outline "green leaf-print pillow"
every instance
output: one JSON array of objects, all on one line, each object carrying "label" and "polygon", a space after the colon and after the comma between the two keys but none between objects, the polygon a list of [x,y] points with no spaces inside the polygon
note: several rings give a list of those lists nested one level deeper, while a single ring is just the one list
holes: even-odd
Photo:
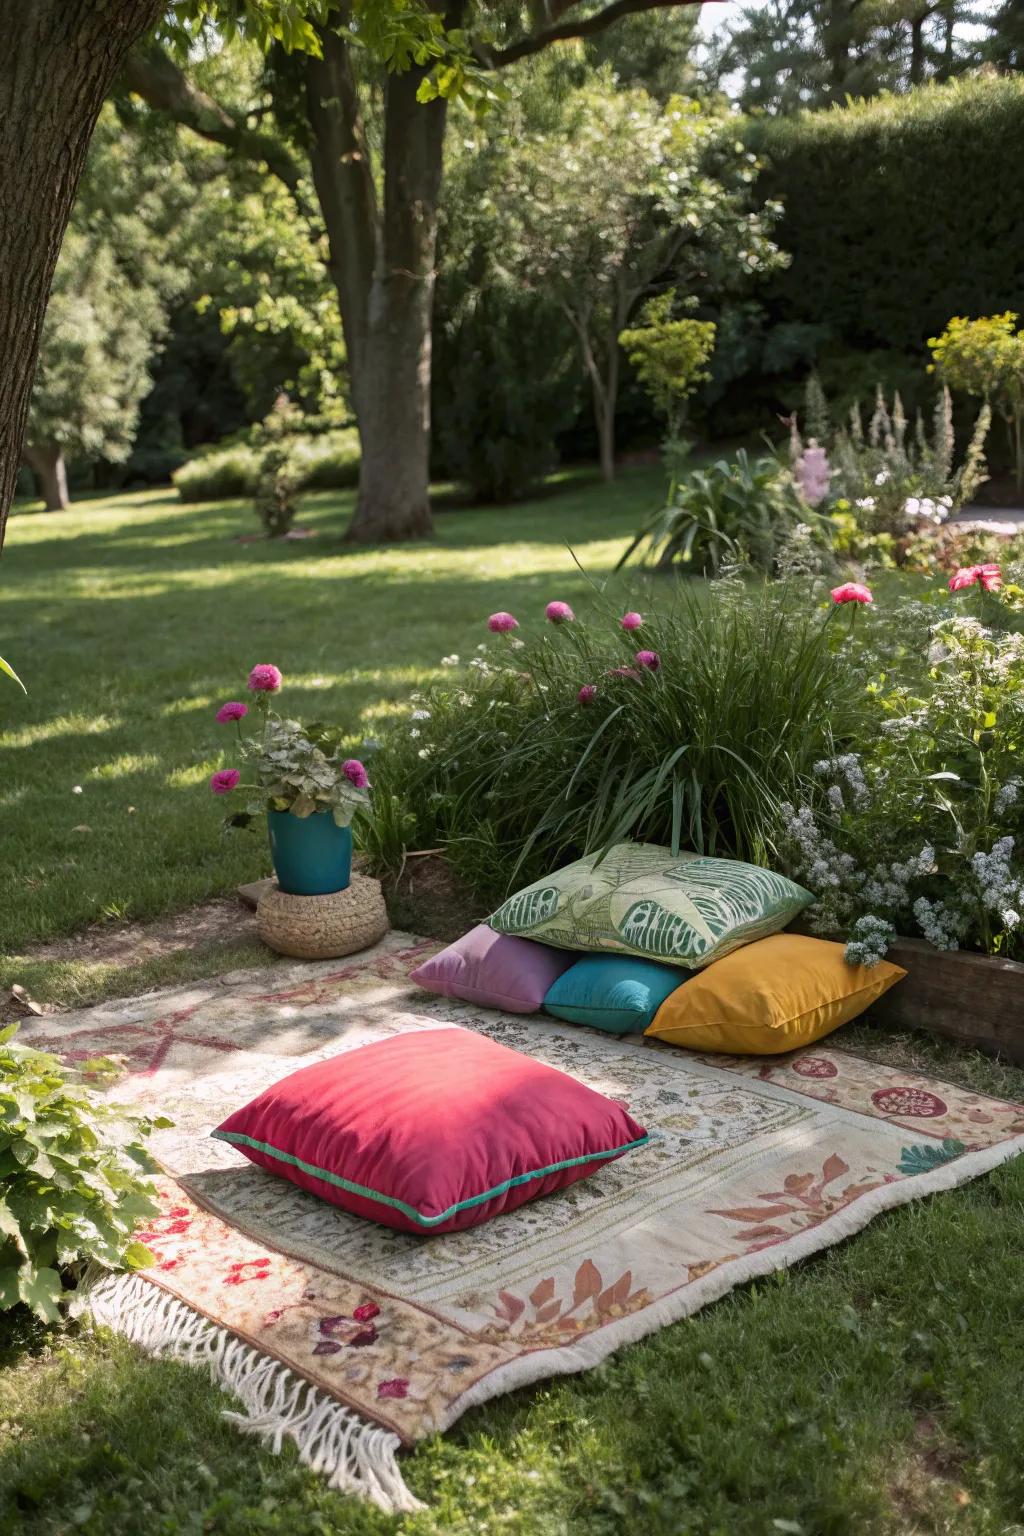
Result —
[{"label": "green leaf-print pillow", "polygon": [[634,954],[689,968],[702,968],[743,945],[781,930],[814,899],[811,893],[780,874],[735,860],[701,856],[647,844],[624,843],[614,846],[603,860],[592,854],[527,887],[508,899],[488,920],[495,930],[572,950]]}]

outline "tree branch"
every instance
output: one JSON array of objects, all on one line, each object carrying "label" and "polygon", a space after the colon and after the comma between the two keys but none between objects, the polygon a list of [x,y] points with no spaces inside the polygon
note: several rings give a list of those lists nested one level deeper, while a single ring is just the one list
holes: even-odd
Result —
[{"label": "tree branch", "polygon": [[542,51],[553,43],[596,35],[623,17],[652,10],[700,5],[702,0],[613,0],[609,5],[589,16],[560,22],[545,26],[499,50],[478,49],[481,60],[487,67],[499,69]]},{"label": "tree branch", "polygon": [[292,193],[303,212],[309,212],[300,196],[301,166],[281,141],[272,135],[248,127],[243,117],[237,117],[191,82],[170,56],[157,44],[149,43],[128,56],[122,77],[128,88],[155,109],[209,141],[218,143],[241,157],[264,164]]}]

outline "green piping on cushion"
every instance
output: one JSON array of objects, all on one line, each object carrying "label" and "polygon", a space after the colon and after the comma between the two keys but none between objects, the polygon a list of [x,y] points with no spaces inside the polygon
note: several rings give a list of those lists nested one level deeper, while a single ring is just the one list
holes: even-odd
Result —
[{"label": "green piping on cushion", "polygon": [[426,1227],[435,1226],[462,1210],[487,1202],[511,1188],[566,1168],[619,1155],[648,1143],[651,1139],[648,1134],[620,1147],[565,1160],[512,1178],[485,1192],[456,1203],[437,1215],[427,1216],[405,1202],[357,1184],[329,1171],[307,1163],[293,1155],[241,1133],[217,1130],[210,1135],[233,1144],[245,1145],[296,1167],[308,1174],[337,1186],[352,1194],[387,1205],[400,1211],[410,1219]]}]

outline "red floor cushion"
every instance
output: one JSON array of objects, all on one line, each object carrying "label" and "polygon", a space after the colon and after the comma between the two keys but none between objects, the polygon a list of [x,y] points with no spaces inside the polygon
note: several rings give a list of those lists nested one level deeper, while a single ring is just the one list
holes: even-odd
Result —
[{"label": "red floor cushion", "polygon": [[293,1073],[229,1116],[212,1135],[233,1145],[256,1164],[357,1215],[410,1232],[435,1233],[464,1229],[573,1183],[649,1139],[620,1102],[605,1097],[567,1075],[472,1031],[444,1027],[406,1033],[351,1050]]}]

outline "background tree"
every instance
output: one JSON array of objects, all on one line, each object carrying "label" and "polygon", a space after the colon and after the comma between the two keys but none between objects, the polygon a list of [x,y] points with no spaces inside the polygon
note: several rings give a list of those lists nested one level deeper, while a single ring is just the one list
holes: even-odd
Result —
[{"label": "background tree", "polygon": [[108,242],[71,229],[66,237],[46,315],[27,428],[24,458],[35,474],[48,511],[69,505],[65,455],[100,456],[114,462],[126,459],[134,442],[140,400],[150,387],[149,365],[156,339],[165,325],[165,311],[155,289],[131,285]]},{"label": "background tree", "polygon": [[459,0],[420,5],[416,0],[318,0],[315,49],[301,59],[302,130],[293,150],[192,84],[185,69],[166,52],[150,47],[133,56],[125,78],[149,103],[235,154],[261,160],[302,200],[307,163],[329,241],[329,269],[337,290],[361,443],[360,490],[350,537],[387,540],[415,537],[430,530],[429,469],[431,338],[438,219],[448,102],[461,99],[478,105],[494,94],[496,73],[570,39],[593,39],[612,23],[641,11],[686,6],[695,0],[613,0],[597,9],[573,3],[535,9],[498,3],[469,9]]},{"label": "background tree", "polygon": [[769,0],[768,4],[744,7],[715,63],[719,77],[739,71],[743,80],[739,96],[743,108],[779,112],[842,104],[849,98],[869,97],[886,90],[906,90],[931,78],[946,79],[979,61],[978,26],[991,22],[991,16],[970,0],[822,0],[810,7],[798,0]]},{"label": "background tree", "polygon": [[45,310],[57,260],[97,116],[126,55],[161,12],[163,0],[112,0],[101,6],[89,0],[0,0],[0,35],[5,41],[0,69],[0,358],[0,548],[16,483]]},{"label": "background tree", "polygon": [[198,194],[183,163],[147,154],[137,135],[126,133],[109,105],[100,116],[57,269],[46,315],[27,428],[24,457],[33,470],[49,511],[68,504],[65,454],[84,461],[100,458],[119,463],[127,458],[135,441],[140,402],[151,386],[150,368],[166,325],[167,307],[188,282],[184,262]]},{"label": "background tree", "polygon": [[1024,330],[1016,330],[1017,314],[1007,312],[974,320],[954,316],[941,336],[929,340],[934,372],[951,388],[985,400],[1001,415],[1006,427],[1013,457],[1017,491],[1024,489]]},{"label": "background tree", "polygon": [[778,210],[772,205],[752,209],[749,194],[757,163],[737,139],[735,124],[683,98],[673,98],[664,109],[640,89],[617,91],[607,73],[573,96],[560,125],[548,134],[526,136],[502,186],[512,235],[507,260],[534,292],[554,297],[574,329],[592,396],[602,471],[608,480],[614,476],[616,407],[620,380],[619,336],[639,302],[658,284],[669,281],[688,297],[732,266],[750,274],[780,258],[769,234]]}]

